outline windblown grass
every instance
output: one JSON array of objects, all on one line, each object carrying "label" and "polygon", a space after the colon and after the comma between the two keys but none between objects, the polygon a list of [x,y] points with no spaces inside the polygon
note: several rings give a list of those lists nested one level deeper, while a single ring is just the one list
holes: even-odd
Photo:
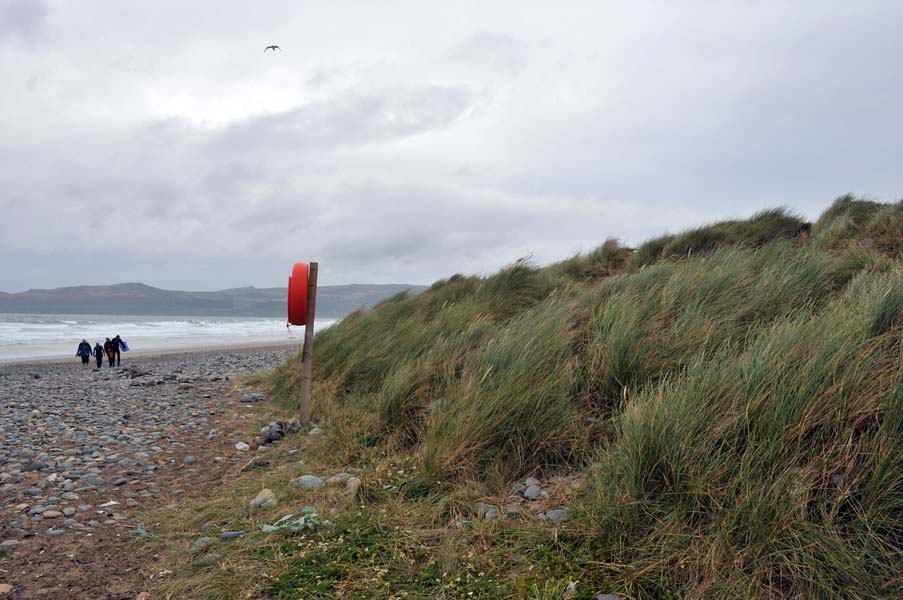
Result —
[{"label": "windblown grass", "polygon": [[[389,521],[455,540],[453,550],[480,557],[469,567],[485,573],[451,592],[444,574],[465,572],[428,535],[383,533],[398,548],[422,549],[411,570],[387,555],[374,560],[395,579],[372,598],[404,592],[413,597],[454,597],[462,590],[486,597],[554,598],[569,579],[581,581],[576,598],[592,597],[588,590],[610,589],[632,598],[903,598],[903,305],[903,203],[881,204],[844,196],[810,227],[784,210],[767,210],[747,220],[724,222],[652,240],[632,252],[611,239],[596,250],[541,269],[522,260],[487,278],[453,276],[415,297],[401,295],[352,316],[316,336],[314,415],[325,432],[309,453],[312,460],[383,472],[386,464],[405,463],[407,492],[391,499],[376,485],[368,486],[366,510],[383,511]],[[530,523],[477,525],[478,537],[446,526],[476,498],[502,492],[519,476],[581,470],[591,482],[573,501],[574,517],[564,529],[551,531]],[[291,403],[296,393],[298,358],[275,370],[267,382],[271,396]],[[311,586],[310,561],[286,549],[278,580]],[[346,566],[317,584],[319,598],[346,588],[361,591],[360,575]],[[527,578],[511,555],[525,557],[535,571]]]}]

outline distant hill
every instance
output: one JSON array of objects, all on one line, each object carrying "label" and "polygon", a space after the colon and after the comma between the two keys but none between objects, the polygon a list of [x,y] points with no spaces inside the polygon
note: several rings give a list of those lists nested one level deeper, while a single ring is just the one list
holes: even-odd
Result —
[{"label": "distant hill", "polygon": [[[248,287],[209,292],[196,292],[165,290],[139,283],[125,283],[106,286],[84,286],[29,290],[21,293],[0,293],[0,312],[50,314],[90,314],[281,317],[286,315],[286,288],[260,288]],[[400,284],[355,284],[335,286],[319,286],[317,294],[317,318],[340,318],[360,307],[367,307],[406,290],[416,293],[423,290],[423,286]]]}]

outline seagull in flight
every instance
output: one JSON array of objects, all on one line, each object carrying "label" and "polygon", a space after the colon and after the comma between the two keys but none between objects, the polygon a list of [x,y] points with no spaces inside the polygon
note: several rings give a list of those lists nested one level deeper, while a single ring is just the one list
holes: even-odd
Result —
[{"label": "seagull in flight", "polygon": [[281,51],[281,48],[277,45],[270,45],[266,47],[265,46],[264,52],[266,52],[268,50],[273,50],[274,52],[277,50]]}]

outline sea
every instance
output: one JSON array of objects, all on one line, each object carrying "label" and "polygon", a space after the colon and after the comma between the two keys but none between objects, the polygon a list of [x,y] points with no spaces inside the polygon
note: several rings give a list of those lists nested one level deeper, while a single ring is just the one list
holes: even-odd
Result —
[{"label": "sea", "polygon": [[[21,362],[38,359],[55,359],[74,358],[79,343],[84,339],[93,344],[118,335],[129,344],[130,352],[155,352],[187,349],[292,343],[303,344],[304,327],[286,328],[286,319],[243,317],[206,317],[90,315],[8,314],[0,313],[0,363]],[[314,330],[319,331],[336,321],[317,319]]]}]

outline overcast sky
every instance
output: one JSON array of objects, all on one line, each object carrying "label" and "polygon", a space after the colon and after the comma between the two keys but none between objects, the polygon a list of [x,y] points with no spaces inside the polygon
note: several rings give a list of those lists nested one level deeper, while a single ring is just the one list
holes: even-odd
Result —
[{"label": "overcast sky", "polygon": [[[903,2],[751,1],[613,2],[283,1],[251,2],[0,0],[0,290],[138,281],[175,290],[284,285],[294,260],[320,260],[322,283],[428,283],[456,272],[488,273],[526,254],[543,264],[592,248],[611,235],[633,244],[660,233],[782,204],[813,219],[837,196],[851,191],[889,202],[903,197]],[[282,52],[262,52],[267,44],[281,45]]]}]

